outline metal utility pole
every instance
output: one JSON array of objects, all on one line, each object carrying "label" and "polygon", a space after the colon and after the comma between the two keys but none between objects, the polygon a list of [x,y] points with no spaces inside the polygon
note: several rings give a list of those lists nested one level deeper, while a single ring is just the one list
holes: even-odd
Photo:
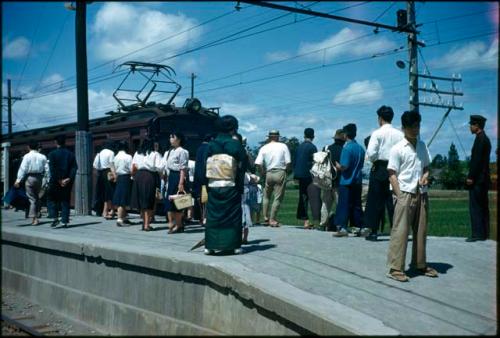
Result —
[{"label": "metal utility pole", "polygon": [[78,129],[75,136],[75,154],[78,167],[75,184],[75,213],[78,215],[91,215],[92,183],[91,154],[92,136],[89,132],[88,93],[87,57],[86,42],[86,1],[76,1],[75,37],[76,43],[76,66],[77,88],[77,119]]},{"label": "metal utility pole", "polygon": [[17,100],[22,100],[22,98],[20,97],[12,97],[11,90],[11,79],[7,79],[8,95],[9,96],[5,96],[2,98],[7,100],[8,114],[8,137],[11,138],[12,136],[12,107],[13,103]]},{"label": "metal utility pole", "polygon": [[[423,102],[419,102],[419,106],[426,106],[440,108],[446,108],[447,110],[427,145],[429,148],[436,136],[439,131],[452,110],[463,110],[463,106],[456,104],[455,100],[455,96],[464,96],[463,92],[457,91],[455,85],[456,82],[461,82],[462,80],[459,74],[456,78],[454,74],[451,78],[446,77],[432,76],[428,74],[419,74],[418,77],[426,79],[430,79],[431,83],[430,89],[426,87],[425,83],[423,88],[419,88],[418,90],[425,93],[432,93],[438,95],[438,100],[430,99],[428,103],[425,97]],[[437,85],[433,80],[446,81],[451,82],[451,91],[439,90]],[[451,95],[451,101],[445,102],[441,96],[442,95]]]},{"label": "metal utility pole", "polygon": [[408,24],[407,26],[413,31],[408,34],[409,65],[409,80],[410,110],[414,110],[419,112],[419,108],[418,81],[418,62],[417,55],[418,51],[417,38],[417,34],[415,31],[416,26],[415,17],[415,5],[413,1],[408,1],[407,6]]},{"label": "metal utility pole", "polygon": [[191,76],[191,98],[194,98],[194,80],[196,77],[194,73],[192,73]]}]

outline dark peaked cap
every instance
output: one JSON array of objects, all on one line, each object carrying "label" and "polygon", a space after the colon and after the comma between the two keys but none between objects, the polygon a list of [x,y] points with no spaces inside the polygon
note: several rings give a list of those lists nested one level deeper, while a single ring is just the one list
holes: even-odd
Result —
[{"label": "dark peaked cap", "polygon": [[482,128],[483,128],[487,119],[484,117],[480,115],[470,115],[470,119],[469,124],[476,124]]}]

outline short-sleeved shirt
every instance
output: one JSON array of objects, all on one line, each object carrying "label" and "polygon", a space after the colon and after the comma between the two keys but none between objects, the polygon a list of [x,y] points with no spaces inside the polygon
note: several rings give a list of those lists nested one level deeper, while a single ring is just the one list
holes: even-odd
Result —
[{"label": "short-sleeved shirt", "polygon": [[348,140],[344,145],[341,155],[340,162],[340,166],[347,168],[341,172],[340,185],[362,184],[362,171],[364,163],[365,154],[365,150],[354,140]]},{"label": "short-sleeved shirt", "polygon": [[93,167],[98,170],[110,169],[114,159],[114,153],[112,150],[108,149],[102,149],[96,156],[93,163]]},{"label": "short-sleeved shirt", "polygon": [[24,156],[19,169],[16,182],[20,182],[29,174],[45,174],[47,159],[45,155],[41,154],[37,150],[32,150]]},{"label": "short-sleeved shirt", "polygon": [[166,168],[169,170],[178,171],[185,169],[188,169],[189,153],[188,151],[181,147],[177,147],[177,148],[166,151],[163,158],[166,164]]},{"label": "short-sleeved shirt", "polygon": [[267,171],[274,169],[286,169],[287,164],[291,163],[291,159],[289,150],[285,143],[278,142],[272,141],[265,145],[260,149],[257,157],[255,161],[255,165],[264,165]]},{"label": "short-sleeved shirt", "polygon": [[[395,170],[401,192],[416,193],[419,185],[419,181],[423,174],[424,168],[429,166],[430,162],[430,155],[427,147],[422,140],[418,139],[415,147],[405,138],[392,147],[389,158],[388,169]],[[424,194],[427,190],[426,186],[421,188],[420,192]]]},{"label": "short-sleeved shirt", "polygon": [[302,143],[298,147],[296,152],[294,170],[294,178],[311,178],[310,170],[313,164],[313,154],[318,151],[316,147],[311,141],[307,140]]},{"label": "short-sleeved shirt", "polygon": [[367,156],[370,161],[373,162],[380,160],[388,161],[391,148],[397,143],[402,140],[404,136],[402,132],[394,127],[390,124],[384,124],[378,129],[373,132],[370,139],[367,149]]},{"label": "short-sleeved shirt", "polygon": [[164,164],[161,156],[158,152],[154,151],[146,155],[136,152],[133,157],[132,164],[135,164],[139,170],[144,169],[154,172],[161,172],[164,168]]},{"label": "short-sleeved shirt", "polygon": [[117,155],[114,157],[113,164],[117,175],[121,175],[130,174],[131,172],[132,156],[128,154],[124,151],[119,151]]}]

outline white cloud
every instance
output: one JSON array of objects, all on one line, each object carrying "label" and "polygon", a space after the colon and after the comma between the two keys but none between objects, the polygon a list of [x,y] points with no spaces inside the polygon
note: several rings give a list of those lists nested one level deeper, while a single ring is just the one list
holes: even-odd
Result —
[{"label": "white cloud", "polygon": [[190,74],[191,73],[198,73],[201,68],[200,67],[202,63],[200,60],[193,58],[187,58],[182,61],[178,67],[181,72]]},{"label": "white cloud", "polygon": [[[21,100],[16,103],[16,113],[13,118],[19,120],[15,122],[14,130],[22,130],[26,129],[22,121],[31,129],[68,123],[77,121],[76,108],[76,89],[65,92],[47,96],[32,100]],[[104,116],[105,111],[113,110],[116,106],[116,102],[111,95],[113,93],[102,90],[97,90],[89,89],[88,95],[89,99],[89,112],[90,118],[94,118]],[[23,88],[26,96],[30,96],[33,88]]]},{"label": "white cloud", "polygon": [[241,125],[240,126],[240,130],[241,128],[244,132],[249,133],[253,132],[258,130],[258,126],[255,124],[250,122],[246,122]]},{"label": "white cloud", "polygon": [[166,14],[160,11],[141,6],[115,2],[110,2],[102,5],[96,15],[95,20],[91,27],[92,37],[91,45],[95,46],[94,51],[100,59],[108,60],[116,58],[168,37],[173,37],[143,51],[133,54],[128,58],[135,59],[142,59],[149,62],[159,61],[187,47],[190,43],[197,42],[203,32],[198,28],[177,36],[178,33],[186,30],[196,25],[197,21],[182,14]]},{"label": "white cloud", "polygon": [[281,61],[287,59],[291,57],[291,55],[289,52],[283,51],[278,51],[274,52],[269,52],[265,54],[265,59],[270,62],[276,62]]},{"label": "white cloud", "polygon": [[[359,38],[366,33],[348,28],[343,28],[341,31],[322,41],[318,42],[302,42],[297,53],[302,54],[311,53],[306,58],[311,60],[320,61],[324,59],[326,61],[330,61],[338,57],[347,55],[358,56],[369,55],[389,50],[395,48],[395,43],[386,38],[377,36],[369,38]],[[352,42],[349,41],[359,39]]]},{"label": "white cloud", "polygon": [[333,102],[335,104],[344,104],[349,105],[356,104],[364,102],[372,102],[378,100],[382,98],[383,92],[383,88],[378,80],[366,80],[362,81],[357,81],[350,84],[346,89],[342,90],[334,97]]},{"label": "white cloud", "polygon": [[53,85],[54,86],[60,86],[62,81],[65,79],[60,75],[61,74],[55,73],[51,75],[42,80],[42,85],[45,86]]},{"label": "white cloud", "polygon": [[452,50],[440,58],[439,59],[435,59],[430,62],[432,66],[443,66],[443,65],[456,70],[466,70],[493,69],[497,68],[498,56],[498,39],[495,39],[489,47],[483,42],[479,41],[474,41],[452,49]]},{"label": "white cloud", "polygon": [[28,55],[30,47],[30,41],[26,38],[21,36],[11,41],[6,42],[3,48],[3,58],[10,59],[22,58]]}]

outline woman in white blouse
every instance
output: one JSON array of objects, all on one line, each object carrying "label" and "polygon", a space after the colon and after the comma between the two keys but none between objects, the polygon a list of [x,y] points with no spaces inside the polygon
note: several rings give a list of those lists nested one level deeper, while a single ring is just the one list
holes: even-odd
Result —
[{"label": "woman in white blouse", "polygon": [[159,172],[163,171],[164,167],[161,155],[157,152],[154,151],[153,142],[149,139],[144,139],[140,148],[133,156],[131,171],[134,176],[134,180],[132,188],[131,201],[131,207],[140,211],[141,217],[143,221],[142,231],[148,231],[155,230],[150,226],[150,222],[152,215],[156,196],[156,187],[155,183],[154,172]]},{"label": "woman in white blouse", "polygon": [[128,144],[125,140],[118,143],[118,153],[114,158],[111,169],[116,181],[116,185],[112,201],[114,205],[118,207],[118,213],[117,226],[122,226],[125,224],[130,224],[130,221],[126,217],[127,215],[126,208],[130,203],[131,174],[132,160],[132,156],[126,153],[128,149]]},{"label": "woman in white blouse", "polygon": [[[171,149],[164,153],[164,161],[168,178],[167,196],[165,200],[165,206],[167,213],[169,228],[169,233],[184,232],[183,221],[183,211],[176,208],[174,203],[168,198],[171,196],[185,191],[185,184],[187,176],[187,172],[189,157],[188,151],[183,148],[185,138],[183,134],[179,132],[172,132],[170,135],[170,139]],[[175,226],[172,224],[175,220]]]}]

